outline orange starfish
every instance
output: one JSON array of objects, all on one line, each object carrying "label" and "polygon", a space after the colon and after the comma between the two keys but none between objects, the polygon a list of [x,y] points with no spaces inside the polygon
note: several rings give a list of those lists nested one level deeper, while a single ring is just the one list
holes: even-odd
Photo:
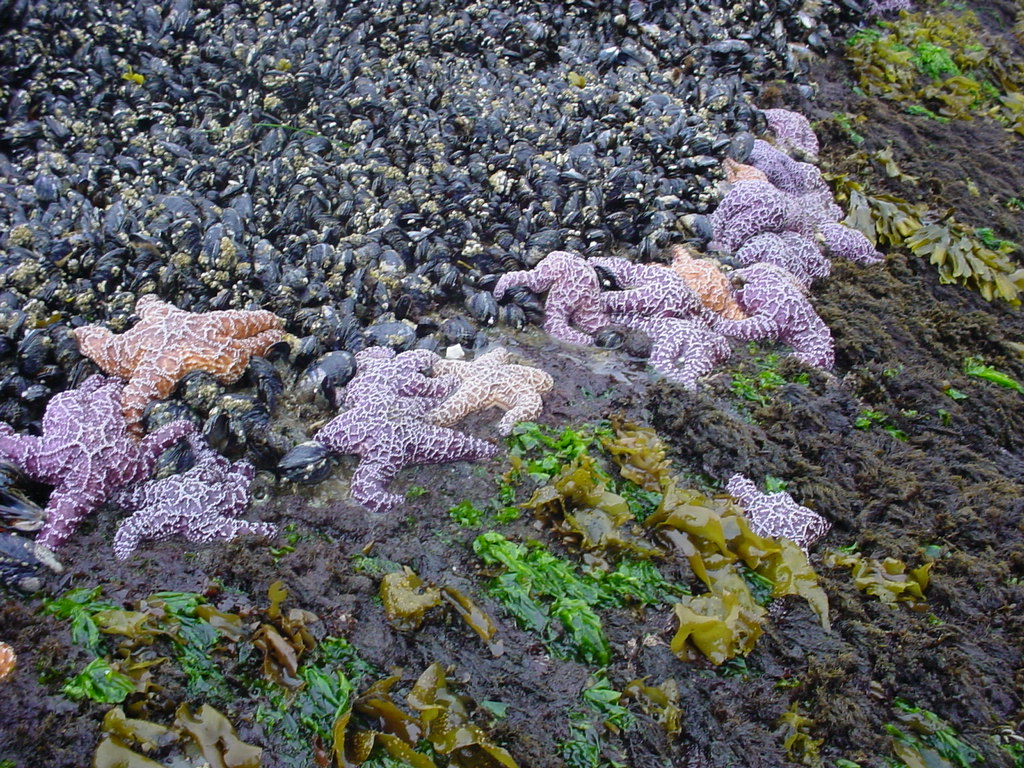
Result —
[{"label": "orange starfish", "polygon": [[671,268],[681,277],[699,297],[706,307],[719,315],[728,319],[744,319],[746,315],[736,301],[732,293],[730,281],[722,271],[716,262],[708,259],[697,259],[685,246],[677,245],[670,249],[669,254],[672,258]]},{"label": "orange starfish", "polygon": [[229,384],[240,378],[253,354],[260,355],[283,337],[282,320],[271,312],[230,310],[201,313],[186,312],[149,294],[139,298],[135,309],[141,321],[127,332],[117,335],[100,326],[84,326],[74,331],[81,351],[99,365],[104,372],[127,380],[121,400],[125,421],[132,432],[140,435],[142,414],[147,404],[153,400],[166,398],[182,377],[191,372],[201,370],[213,374],[222,384]]},{"label": "orange starfish", "polygon": [[16,663],[16,656],[12,647],[4,642],[0,642],[0,682],[6,679],[14,670]]},{"label": "orange starfish", "polygon": [[768,180],[764,172],[752,165],[742,164],[737,162],[731,158],[727,157],[723,162],[723,168],[725,172],[725,181],[730,184],[743,180],[764,181]]}]

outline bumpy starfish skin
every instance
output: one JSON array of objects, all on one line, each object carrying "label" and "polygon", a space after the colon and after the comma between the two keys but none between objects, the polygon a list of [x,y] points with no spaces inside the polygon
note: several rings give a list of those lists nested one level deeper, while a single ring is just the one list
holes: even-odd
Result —
[{"label": "bumpy starfish skin", "polygon": [[788,271],[805,287],[809,287],[814,280],[827,277],[831,270],[831,262],[819,249],[814,240],[794,232],[782,232],[780,233],[763,233],[748,240],[734,254],[734,259],[744,266],[750,266],[760,262],[774,264]]},{"label": "bumpy starfish skin", "polygon": [[723,169],[725,173],[725,181],[731,185],[739,181],[762,181],[767,182],[768,178],[765,173],[752,165],[740,163],[728,157],[723,161]]},{"label": "bumpy starfish skin", "polygon": [[498,424],[498,432],[507,436],[518,421],[532,421],[541,413],[543,406],[541,395],[551,390],[554,383],[552,377],[544,371],[533,367],[510,363],[510,354],[501,346],[470,362],[458,360],[440,360],[434,364],[433,371],[440,375],[451,375],[459,380],[459,387],[440,405],[425,415],[426,421],[441,426],[451,426],[469,414],[494,406],[504,409],[506,413]]},{"label": "bumpy starfish skin", "polygon": [[387,511],[403,501],[403,496],[386,492],[386,484],[405,466],[490,458],[497,452],[497,446],[448,428],[424,423],[423,414],[436,403],[438,393],[448,394],[458,382],[454,377],[443,377],[438,385],[425,385],[423,380],[430,381],[419,372],[419,361],[427,358],[407,352],[393,357],[394,351],[386,350],[361,357],[357,354],[357,365],[363,366],[349,384],[346,399],[352,406],[334,418],[314,436],[314,441],[337,453],[359,455],[361,460],[353,475],[350,487],[351,497],[373,512]]},{"label": "bumpy starfish skin", "polygon": [[613,316],[614,321],[643,332],[649,337],[652,345],[648,363],[666,378],[690,390],[697,390],[697,379],[712,371],[716,365],[727,360],[731,353],[729,344],[725,337],[702,324],[689,319],[672,317]]},{"label": "bumpy starfish skin", "polygon": [[591,265],[578,254],[553,250],[532,269],[509,272],[502,276],[494,287],[493,294],[499,301],[508,289],[514,286],[524,286],[535,292],[547,291],[544,328],[547,333],[554,337],[567,342],[586,345],[593,343],[593,334],[608,323],[607,314],[602,310],[599,299],[600,289],[598,278]]},{"label": "bumpy starfish skin", "polygon": [[832,193],[818,168],[810,163],[799,162],[777,148],[762,140],[755,140],[749,160],[750,164],[762,171],[766,176],[768,181],[784,192],[793,196],[820,195],[828,202],[832,202]]},{"label": "bumpy starfish skin", "polygon": [[195,456],[195,464],[186,472],[157,480],[149,480],[118,491],[110,499],[117,506],[134,512],[119,526],[114,541],[114,554],[119,559],[125,559],[145,540],[164,540],[181,535],[188,541],[200,543],[231,539],[246,533],[269,537],[276,535],[277,527],[271,524],[236,519],[249,504],[251,483],[254,475],[254,466],[244,461],[233,463],[216,453],[197,437],[188,438]]},{"label": "bumpy starfish skin", "polygon": [[785,270],[774,265],[762,263],[733,272],[734,280],[742,280],[744,284],[735,294],[739,303],[749,317],[738,321],[721,320],[713,327],[724,335],[745,340],[771,339],[780,341],[792,347],[795,358],[815,367],[830,369],[834,363],[833,339],[829,330],[808,301],[798,280]]},{"label": "bumpy starfish skin", "polygon": [[819,142],[806,117],[798,113],[784,109],[766,109],[762,111],[767,121],[769,130],[774,134],[777,146],[784,151],[798,150],[816,158],[819,152]]},{"label": "bumpy starfish skin", "polygon": [[722,271],[718,261],[697,258],[684,246],[678,245],[672,247],[669,252],[672,259],[671,267],[697,295],[705,306],[714,313],[729,319],[740,319],[746,316],[735,300],[728,277]]},{"label": "bumpy starfish skin", "polygon": [[731,253],[738,249],[749,239],[763,233],[792,231],[812,238],[818,226],[836,220],[842,214],[833,203],[826,203],[820,196],[814,195],[795,197],[788,195],[767,182],[741,181],[732,187],[709,218],[714,232],[714,239],[707,247]]},{"label": "bumpy starfish skin", "polygon": [[858,230],[836,223],[828,223],[820,226],[819,230],[825,241],[825,245],[830,255],[844,258],[856,263],[868,265],[876,264],[884,260],[883,255],[876,250],[864,234]]},{"label": "bumpy starfish skin", "polygon": [[12,647],[5,642],[0,642],[0,682],[2,682],[12,674],[16,665],[16,655]]},{"label": "bumpy starfish skin", "polygon": [[659,264],[638,264],[622,258],[606,257],[592,257],[589,263],[610,273],[621,290],[603,292],[600,297],[601,304],[608,313],[625,316],[668,316],[699,319],[707,324],[711,322],[711,312],[706,309],[701,300],[684,279],[669,267]]},{"label": "bumpy starfish skin", "polygon": [[787,492],[761,493],[751,480],[738,473],[730,477],[725,490],[737,500],[744,509],[752,531],[760,536],[775,538],[782,537],[792,540],[806,552],[819,539],[827,533],[831,526],[829,522],[812,510],[796,503]]},{"label": "bumpy starfish skin", "polygon": [[88,379],[76,389],[58,394],[48,404],[42,422],[42,436],[16,435],[8,424],[0,422],[0,457],[12,461],[32,478],[55,486],[46,508],[47,521],[35,541],[53,550],[63,544],[84,517],[98,507],[117,489],[147,479],[160,453],[194,430],[194,425],[185,421],[174,421],[138,441],[128,431],[121,407],[122,382],[97,375]]},{"label": "bumpy starfish skin", "polygon": [[281,319],[268,311],[243,311],[235,310],[192,313],[181,310],[149,294],[138,299],[135,309],[141,320],[127,332],[117,335],[100,326],[85,326],[74,331],[82,353],[94,360],[104,372],[129,380],[122,397],[125,418],[131,430],[140,434],[142,414],[148,402],[168,396],[182,377],[193,371],[208,371],[224,384],[233,383],[244,371],[252,354],[263,354],[283,336]]}]

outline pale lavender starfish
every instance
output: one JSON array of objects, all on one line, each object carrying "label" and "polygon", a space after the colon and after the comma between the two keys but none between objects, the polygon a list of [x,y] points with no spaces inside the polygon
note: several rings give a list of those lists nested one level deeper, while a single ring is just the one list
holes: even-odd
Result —
[{"label": "pale lavender starfish", "polygon": [[833,203],[826,204],[819,196],[813,195],[798,197],[787,195],[769,182],[753,181],[740,181],[735,183],[709,218],[715,236],[708,248],[731,253],[738,249],[749,239],[763,233],[792,231],[812,238],[817,227],[823,224],[836,221],[841,214]]},{"label": "pale lavender starfish", "polygon": [[194,425],[185,421],[170,422],[139,441],[130,434],[123,415],[120,400],[124,383],[95,374],[76,389],[58,394],[48,404],[42,422],[42,436],[17,435],[9,425],[0,422],[0,457],[12,461],[33,479],[55,486],[46,508],[47,521],[35,541],[53,550],[63,544],[85,516],[97,508],[117,489],[148,478],[159,455],[178,440],[194,431]]},{"label": "pale lavender starfish", "polygon": [[819,142],[806,117],[796,112],[784,109],[766,109],[762,111],[767,121],[769,130],[774,134],[777,146],[784,151],[797,150],[815,158],[819,152]]},{"label": "pale lavender starfish", "polygon": [[501,276],[492,292],[499,301],[508,289],[514,286],[524,286],[535,292],[547,291],[544,328],[551,336],[567,342],[586,345],[593,343],[593,336],[599,329],[608,324],[607,314],[602,310],[599,299],[600,289],[598,278],[592,266],[578,254],[561,251],[553,251],[543,258],[533,269],[509,272]]},{"label": "pale lavender starfish", "polygon": [[613,321],[644,333],[649,337],[652,346],[648,361],[651,366],[668,380],[678,384],[689,390],[697,390],[697,380],[712,371],[716,365],[727,360],[731,353],[729,343],[725,337],[701,323],[690,319],[674,317],[639,317],[635,315],[613,316]]},{"label": "pale lavender starfish", "polygon": [[607,313],[623,316],[650,317],[664,316],[699,319],[707,325],[714,314],[706,308],[698,295],[682,277],[669,267],[658,264],[638,264],[623,258],[605,257],[593,257],[588,260],[593,266],[607,271],[614,279],[620,290],[606,291],[599,296],[602,307]]},{"label": "pale lavender starfish", "polygon": [[[809,195],[820,196],[823,205],[835,205],[832,192],[818,168],[813,164],[797,161],[776,147],[762,140],[755,140],[750,156],[747,162],[764,173],[769,182],[785,193],[798,197]],[[841,216],[841,209],[837,215]]]},{"label": "pale lavender starfish", "polygon": [[884,260],[883,255],[877,251],[864,234],[858,230],[839,223],[827,222],[819,225],[818,231],[826,249],[831,256],[840,257],[860,264],[869,265],[876,264]]},{"label": "pale lavender starfish", "polygon": [[121,523],[115,535],[114,552],[118,559],[126,559],[143,540],[164,540],[181,535],[190,542],[204,543],[220,540],[228,541],[243,533],[269,537],[276,535],[277,527],[273,524],[236,519],[249,505],[254,469],[247,461],[232,463],[207,446],[203,440],[193,435],[188,438],[195,457],[195,464],[186,472],[157,480],[150,480],[121,489],[112,495],[111,500],[115,505],[134,512]]},{"label": "pale lavender starfish", "polygon": [[738,472],[730,477],[725,490],[735,498],[744,510],[752,531],[759,536],[774,538],[782,537],[793,541],[805,552],[830,529],[831,523],[812,510],[795,502],[790,494],[783,491],[772,493],[761,493],[753,482]]},{"label": "pale lavender starfish", "polygon": [[742,281],[743,285],[736,293],[737,302],[749,316],[741,320],[718,320],[713,327],[726,336],[747,340],[767,339],[780,341],[792,347],[795,358],[815,367],[830,369],[834,363],[833,339],[829,330],[810,304],[800,283],[792,274],[776,265],[761,263],[732,272],[734,281]]},{"label": "pale lavender starfish", "polygon": [[436,353],[421,348],[397,353],[392,349],[380,346],[367,348],[355,354],[356,373],[346,386],[342,406],[349,408],[361,405],[371,405],[390,402],[396,396],[408,396],[414,400],[423,398],[421,403],[413,403],[414,407],[423,407],[423,412],[431,407],[438,399],[447,397],[459,386],[459,379],[450,375],[435,377],[426,376],[423,371],[430,370],[440,358]]},{"label": "pale lavender starfish", "polygon": [[735,253],[733,258],[744,266],[751,266],[757,263],[765,263],[774,264],[787,270],[806,288],[816,279],[827,277],[831,270],[831,262],[821,251],[814,240],[795,232],[766,232],[748,239]]},{"label": "pale lavender starfish", "polygon": [[312,442],[299,446],[282,460],[282,467],[294,466],[298,459],[317,461],[327,452],[359,455],[361,460],[352,477],[350,491],[352,498],[374,512],[387,511],[403,501],[403,496],[387,492],[386,485],[404,467],[417,464],[429,464],[488,458],[497,453],[497,447],[487,442],[448,428],[426,424],[423,420],[424,413],[437,402],[439,392],[446,394],[453,388],[448,378],[430,379],[419,373],[415,365],[409,366],[406,361],[415,361],[423,356],[400,359],[410,351],[395,357],[393,351],[385,350],[356,360],[360,368],[348,387],[346,402],[352,406],[334,418],[315,435]]}]

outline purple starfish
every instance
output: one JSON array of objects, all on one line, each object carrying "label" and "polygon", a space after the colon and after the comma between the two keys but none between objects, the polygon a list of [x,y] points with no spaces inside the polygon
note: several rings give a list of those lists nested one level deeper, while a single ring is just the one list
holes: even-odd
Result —
[{"label": "purple starfish", "polygon": [[608,318],[599,301],[600,289],[598,278],[592,266],[578,254],[555,250],[541,260],[533,269],[509,272],[503,275],[494,287],[493,294],[499,301],[508,289],[514,286],[524,286],[535,292],[547,291],[544,328],[548,334],[561,340],[577,344],[591,344],[595,333],[602,327],[608,324]]},{"label": "purple starfish", "polygon": [[883,255],[877,251],[864,234],[858,230],[839,223],[828,222],[819,225],[819,232],[824,241],[824,245],[831,256],[841,257],[860,264],[870,265],[878,263],[884,260]]},{"label": "purple starfish", "polygon": [[178,440],[194,431],[194,425],[185,421],[170,422],[139,441],[128,432],[121,406],[123,382],[95,374],[76,389],[58,394],[48,404],[42,422],[42,437],[15,434],[10,425],[0,422],[0,456],[13,462],[32,478],[55,486],[46,508],[47,521],[35,541],[53,550],[63,544],[85,516],[97,508],[117,489],[148,478],[159,455]]},{"label": "purple starfish", "polygon": [[795,232],[767,232],[748,239],[734,254],[734,259],[744,266],[749,266],[759,263],[774,264],[790,272],[806,289],[814,280],[828,276],[831,270],[831,262],[821,251],[814,240]]},{"label": "purple starfish", "polygon": [[815,158],[819,152],[819,146],[817,138],[806,117],[796,112],[784,109],[766,109],[762,111],[767,121],[769,130],[774,134],[777,146],[784,151],[797,150]]},{"label": "purple starfish", "polygon": [[818,168],[810,163],[797,161],[776,147],[762,140],[755,140],[750,156],[747,162],[762,171],[770,182],[780,190],[792,196],[816,195],[821,197],[825,205],[834,204],[832,192]]},{"label": "purple starfish", "polygon": [[689,390],[697,390],[697,379],[712,371],[716,365],[727,360],[731,353],[729,344],[725,337],[695,320],[676,317],[639,317],[635,315],[613,316],[613,321],[645,333],[650,339],[652,347],[648,361],[651,366],[668,380],[678,384]]},{"label": "purple starfish", "polygon": [[187,541],[204,543],[219,540],[230,540],[241,534],[252,534],[268,537],[276,535],[277,527],[273,524],[236,519],[249,504],[254,467],[244,460],[233,464],[210,448],[197,436],[191,435],[188,439],[195,455],[195,464],[186,472],[157,480],[150,480],[120,489],[111,496],[111,501],[119,507],[134,511],[119,527],[115,535],[114,552],[118,559],[126,559],[143,540],[165,540],[177,535],[183,536]]},{"label": "purple starfish", "polygon": [[736,291],[737,301],[749,317],[738,320],[719,319],[713,327],[724,335],[745,340],[771,339],[781,341],[791,347],[796,358],[810,365],[830,370],[834,363],[833,339],[828,328],[816,313],[806,297],[804,289],[792,274],[776,265],[761,263],[732,272],[734,281],[743,281],[743,287]]},{"label": "purple starfish", "polygon": [[351,497],[373,512],[387,511],[403,501],[403,496],[386,492],[385,486],[404,467],[417,464],[429,464],[488,458],[497,453],[497,446],[448,428],[426,424],[422,419],[423,414],[436,404],[439,394],[448,394],[458,384],[454,377],[428,378],[419,373],[418,362],[427,359],[416,350],[395,356],[393,350],[382,350],[366,356],[370,349],[356,355],[360,368],[348,387],[346,398],[351,407],[338,415],[314,436],[311,451],[309,442],[295,449],[315,454],[316,446],[334,453],[359,455],[361,459],[350,483]]},{"label": "purple starfish", "polygon": [[708,325],[713,315],[686,281],[668,266],[657,264],[638,264],[623,258],[603,257],[591,257],[589,263],[608,272],[621,290],[605,291],[600,296],[601,307],[610,314],[628,317],[647,317],[666,316],[682,318],[698,318]]},{"label": "purple starfish", "polygon": [[827,224],[836,222],[842,214],[837,205],[817,195],[790,196],[769,182],[757,181],[742,181],[735,183],[709,218],[713,229],[714,238],[707,247],[732,253],[751,238],[767,232],[796,232],[807,237],[813,237],[817,229]]},{"label": "purple starfish", "polygon": [[796,503],[790,495],[783,491],[772,493],[761,493],[753,482],[741,474],[731,475],[725,490],[743,507],[752,531],[762,537],[790,539],[806,552],[819,539],[827,533],[831,526],[829,522],[812,510]]}]

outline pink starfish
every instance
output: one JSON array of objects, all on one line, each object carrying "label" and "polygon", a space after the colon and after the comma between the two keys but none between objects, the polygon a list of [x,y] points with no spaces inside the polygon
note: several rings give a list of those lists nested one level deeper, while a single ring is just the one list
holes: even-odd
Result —
[{"label": "pink starfish", "polygon": [[819,539],[827,533],[831,526],[829,522],[812,510],[796,503],[790,494],[783,491],[772,493],[761,493],[753,482],[738,472],[730,477],[725,490],[743,507],[752,531],[759,536],[773,538],[785,538],[794,542],[806,552]]},{"label": "pink starfish", "polygon": [[551,336],[570,343],[587,345],[593,343],[593,336],[599,329],[608,324],[608,318],[599,301],[600,287],[597,276],[592,266],[578,254],[554,250],[541,260],[533,269],[509,272],[503,275],[495,286],[493,292],[496,299],[500,300],[508,289],[514,286],[524,286],[535,292],[547,291],[544,328]]},{"label": "pink starfish", "polygon": [[774,134],[777,146],[784,151],[797,150],[815,158],[819,152],[819,142],[806,117],[796,112],[784,109],[766,109],[762,111],[767,121],[769,130]]},{"label": "pink starfish", "polygon": [[638,264],[622,258],[604,257],[592,257],[589,261],[593,266],[607,271],[614,279],[619,289],[602,293],[600,299],[602,307],[610,314],[641,317],[664,316],[701,319],[707,326],[711,321],[711,313],[687,282],[669,267],[659,264]]},{"label": "pink starfish", "polygon": [[833,196],[819,169],[811,164],[795,160],[781,150],[762,140],[755,140],[748,162],[764,173],[768,181],[782,191],[793,196],[815,195],[821,196],[825,204],[833,204]]},{"label": "pink starfish", "polygon": [[76,389],[58,394],[49,403],[43,417],[41,437],[19,435],[7,424],[0,422],[0,456],[13,462],[32,478],[55,486],[46,508],[47,520],[35,542],[51,549],[61,546],[76,528],[82,519],[97,508],[117,489],[147,479],[160,454],[183,437],[194,431],[194,425],[185,421],[170,422],[138,442],[129,432],[121,408],[122,382],[95,374]]},{"label": "pink starfish", "polygon": [[819,233],[824,241],[825,248],[831,256],[840,257],[860,264],[869,265],[875,264],[884,260],[883,255],[877,251],[864,234],[858,230],[839,223],[828,222],[819,225]]},{"label": "pink starfish", "polygon": [[613,316],[613,321],[645,333],[650,339],[652,347],[648,361],[651,366],[668,380],[678,384],[691,391],[697,389],[697,380],[712,371],[716,365],[728,359],[732,351],[725,337],[702,324],[690,319],[674,317],[639,317],[635,315]]},{"label": "pink starfish", "polygon": [[831,263],[827,257],[823,255],[814,240],[795,232],[767,232],[748,239],[735,253],[734,257],[741,265],[750,266],[760,262],[774,264],[788,271],[807,289],[815,279],[827,277],[831,270]]},{"label": "pink starfish", "polygon": [[737,301],[749,316],[742,320],[719,320],[713,327],[724,335],[745,340],[771,339],[781,341],[792,347],[795,358],[815,367],[830,369],[834,363],[833,339],[828,328],[817,314],[806,297],[804,289],[792,274],[775,265],[762,263],[733,272],[734,281],[742,281],[744,286],[736,292]]},{"label": "pink starfish", "polygon": [[709,218],[713,229],[714,237],[708,248],[733,253],[749,239],[763,233],[792,231],[807,237],[813,237],[817,228],[824,224],[836,221],[841,214],[838,207],[816,195],[794,197],[786,194],[768,182],[740,181],[732,187]]},{"label": "pink starfish", "polygon": [[254,467],[246,461],[232,463],[212,450],[200,439],[193,435],[188,438],[195,454],[195,464],[186,472],[157,480],[149,480],[117,491],[111,498],[115,505],[134,512],[118,527],[114,542],[114,554],[119,559],[126,559],[143,540],[164,540],[179,535],[192,542],[210,542],[218,540],[230,540],[241,534],[252,534],[268,537],[276,536],[277,528],[273,524],[236,519],[249,504]]}]

